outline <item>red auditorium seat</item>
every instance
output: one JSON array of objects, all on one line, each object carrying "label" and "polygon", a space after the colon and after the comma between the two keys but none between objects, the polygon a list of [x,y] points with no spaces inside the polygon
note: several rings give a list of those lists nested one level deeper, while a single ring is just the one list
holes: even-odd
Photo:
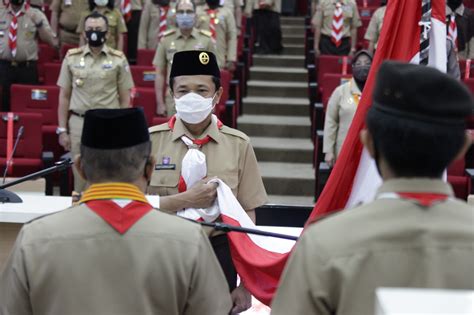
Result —
[{"label": "red auditorium seat", "polygon": [[356,0],[356,2],[359,7],[374,6],[380,6],[380,0]]},{"label": "red auditorium seat", "polygon": [[130,66],[131,71],[134,82],[137,87],[141,87],[154,88],[155,78],[155,67],[151,66],[140,66],[136,65],[138,66]]},{"label": "red auditorium seat", "polygon": [[460,159],[455,161],[448,167],[447,172],[447,177],[448,181],[452,186],[456,197],[462,199],[467,200],[467,196],[470,194],[471,188],[471,178],[467,175],[466,170],[465,163],[465,159]]},{"label": "red auditorium seat", "polygon": [[63,60],[66,55],[67,54],[68,50],[73,49],[78,47],[75,45],[67,44],[63,44],[60,51],[60,60]]},{"label": "red auditorium seat", "polygon": [[152,66],[153,59],[155,54],[155,50],[149,49],[138,49],[137,52],[137,59],[136,63],[137,65]]},{"label": "red auditorium seat", "polygon": [[17,85],[12,85],[11,108],[13,112],[24,112],[41,114],[42,118],[42,141],[45,151],[52,151],[56,160],[64,153],[64,151],[58,142],[58,138],[56,134],[56,130],[58,121],[58,117],[57,113],[59,93],[59,87],[55,86],[49,86]]},{"label": "red auditorium seat", "polygon": [[474,78],[470,78],[468,79],[464,79],[463,81],[471,91],[473,94],[474,92]]},{"label": "red auditorium seat", "polygon": [[327,103],[334,90],[342,83],[346,82],[348,80],[352,77],[351,75],[347,75],[330,73],[325,73],[321,82],[320,83],[320,87],[322,91],[322,101],[324,109],[326,109],[327,105]]},{"label": "red auditorium seat", "polygon": [[466,74],[466,71],[469,70],[469,78],[470,78],[474,77],[474,60],[471,60],[469,63],[470,65],[468,70],[467,66],[468,62],[465,60],[459,60],[459,65],[461,74],[461,78],[464,79]]},{"label": "red auditorium seat", "polygon": [[[14,123],[14,142],[20,126],[24,126],[24,132],[19,141],[14,157],[13,172],[7,176],[14,177],[21,177],[37,171],[43,168],[42,154],[43,146],[41,134],[42,122],[42,116],[37,113],[14,113],[18,118]],[[0,166],[3,172],[6,165],[7,158],[6,155],[7,131],[7,122],[4,118],[8,114],[3,112],[4,113],[0,113]]]},{"label": "red auditorium seat", "polygon": [[317,81],[319,86],[318,89],[321,96],[322,90],[320,85],[323,79],[323,75],[327,73],[342,74],[351,74],[352,72],[351,62],[351,58],[347,56],[339,56],[325,55],[321,55],[316,59],[317,65],[316,69],[317,73]]},{"label": "red auditorium seat", "polygon": [[137,87],[132,93],[132,107],[139,107],[143,108],[145,116],[147,120],[148,126],[154,125],[153,120],[155,116],[156,108],[156,100],[155,93],[154,89],[141,87]]},{"label": "red auditorium seat", "polygon": [[55,49],[46,44],[40,42],[39,46],[38,59],[37,63],[38,67],[38,74],[40,82],[43,82],[45,70],[44,69],[44,64],[47,63],[53,62],[56,58],[57,57],[57,53]]},{"label": "red auditorium seat", "polygon": [[56,86],[59,76],[61,68],[61,64],[59,63],[45,63],[44,66],[45,73],[44,76],[44,84],[47,85],[52,85]]}]

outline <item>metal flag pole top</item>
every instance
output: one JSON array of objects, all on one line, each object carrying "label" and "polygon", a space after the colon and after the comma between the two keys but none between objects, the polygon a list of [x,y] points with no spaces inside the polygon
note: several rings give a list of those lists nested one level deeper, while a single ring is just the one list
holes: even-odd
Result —
[{"label": "metal flag pole top", "polygon": [[421,20],[419,23],[420,29],[420,65],[428,65],[429,59],[430,40],[429,36],[432,25],[431,18],[432,13],[431,0],[421,0],[422,7],[422,11]]}]

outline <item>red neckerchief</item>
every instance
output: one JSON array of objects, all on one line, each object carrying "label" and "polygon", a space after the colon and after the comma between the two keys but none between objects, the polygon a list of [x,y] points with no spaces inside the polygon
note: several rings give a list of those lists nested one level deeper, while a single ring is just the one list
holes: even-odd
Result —
[{"label": "red neckerchief", "polygon": [[447,200],[449,196],[447,194],[435,193],[425,192],[427,193],[417,192],[419,193],[411,192],[398,192],[397,194],[399,195],[401,199],[404,199],[416,202],[418,204],[425,207],[430,207],[437,203],[446,201]]},{"label": "red neckerchief", "polygon": [[[85,203],[90,209],[98,215],[112,227],[121,234],[126,233],[130,228],[153,208],[148,202],[142,192],[134,185],[123,183],[106,183],[104,184],[97,184],[91,185],[89,189],[85,191],[80,201],[81,203]],[[111,199],[127,199],[132,201],[124,207],[121,207]]]}]

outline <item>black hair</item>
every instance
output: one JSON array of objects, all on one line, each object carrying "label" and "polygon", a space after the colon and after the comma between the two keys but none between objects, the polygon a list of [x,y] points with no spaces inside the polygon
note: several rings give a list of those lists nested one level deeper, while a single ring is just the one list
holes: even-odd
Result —
[{"label": "black hair", "polygon": [[459,126],[453,125],[442,125],[390,116],[372,109],[367,114],[366,121],[368,129],[372,136],[376,153],[376,161],[379,157],[383,157],[397,177],[418,177],[439,178],[447,167],[453,160],[463,145],[465,137],[465,127],[461,123]]},{"label": "black hair", "polygon": [[[212,75],[212,80],[215,86],[215,91],[217,92],[221,86],[221,82],[220,78],[213,76]],[[171,90],[172,91],[174,92],[173,88],[174,82],[174,77],[173,77],[171,78],[170,79],[169,86]]]},{"label": "black hair", "polygon": [[[89,0],[89,9],[92,13],[97,6],[94,1],[95,0]],[[108,0],[108,2],[106,6],[111,10],[113,10],[115,5],[115,4],[114,0]]]},{"label": "black hair", "polygon": [[193,11],[196,12],[196,5],[194,0],[177,0],[175,6],[176,10],[177,10],[179,5],[183,2],[189,2],[191,3],[193,7]]},{"label": "black hair", "polygon": [[151,151],[151,142],[148,141],[131,147],[120,149],[96,149],[81,145],[80,151],[81,155],[82,169],[88,181],[95,183],[107,181],[126,182],[130,183],[138,179],[143,174],[146,163],[148,162]]},{"label": "black hair", "polygon": [[84,28],[85,30],[85,25],[87,20],[90,19],[102,19],[104,20],[106,25],[106,29],[108,30],[109,26],[107,17],[106,16],[99,13],[95,11],[93,11],[93,12],[85,17],[84,22]]}]

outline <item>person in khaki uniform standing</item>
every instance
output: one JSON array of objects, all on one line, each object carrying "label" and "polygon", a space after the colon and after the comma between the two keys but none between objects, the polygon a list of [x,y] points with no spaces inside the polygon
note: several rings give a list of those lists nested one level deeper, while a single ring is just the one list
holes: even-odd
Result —
[{"label": "person in khaki uniform standing", "polygon": [[[122,52],[111,48],[103,44],[106,40],[107,28],[106,17],[95,12],[85,18],[84,35],[88,40],[88,45],[75,49],[69,50],[62,64],[60,75],[57,83],[60,88],[58,112],[58,126],[59,143],[74,156],[80,152],[80,140],[85,112],[90,109],[99,108],[122,108],[129,107],[130,91],[134,85],[127,60]],[[74,168],[74,191],[81,192],[85,187],[85,183]]]},{"label": "person in khaki uniform standing", "polygon": [[[313,17],[312,24],[315,28],[314,37],[314,47],[316,57],[322,54],[333,55],[351,55],[355,53],[357,41],[357,28],[362,25],[355,0],[341,0],[337,1],[329,0],[321,0],[316,8],[316,12]],[[333,31],[333,22],[338,15],[342,15],[343,23],[342,30],[337,31]]]},{"label": "person in khaki uniform standing", "polygon": [[176,12],[174,3],[170,3],[170,0],[148,0],[145,4],[140,21],[138,45],[138,49],[151,49],[156,50],[160,39],[165,33],[160,33],[161,28],[160,26],[161,14],[163,13],[166,18],[164,21],[167,27],[163,26],[163,31],[165,32],[176,27],[175,23],[176,19],[175,14]]},{"label": "person in khaki uniform standing", "polygon": [[432,288],[474,290],[473,260],[474,256],[474,210],[465,201],[455,199],[451,186],[442,179],[444,171],[453,160],[464,156],[472,142],[465,125],[466,118],[474,111],[474,101],[469,90],[456,80],[432,67],[394,62],[386,62],[380,67],[373,96],[373,104],[369,110],[366,119],[368,129],[362,131],[360,138],[370,155],[374,158],[383,182],[372,202],[350,210],[340,212],[308,227],[299,240],[287,265],[272,305],[272,314],[373,314],[375,305],[375,289],[382,287]]},{"label": "person in khaki uniform standing", "polygon": [[372,61],[372,56],[367,50],[362,50],[356,53],[352,61],[352,68],[353,78],[336,88],[330,98],[327,105],[324,126],[323,153],[325,153],[325,161],[329,167],[333,166],[339,154],[357,109],[365,83],[369,73]]},{"label": "person in khaki uniform standing", "polygon": [[[217,177],[226,183],[251,218],[255,221],[255,208],[267,203],[267,197],[254,152],[248,137],[240,131],[224,126],[211,111],[219,101],[223,91],[220,85],[220,73],[214,53],[199,50],[178,52],[174,56],[170,76],[170,88],[176,104],[177,114],[167,123],[149,128],[152,145],[152,154],[157,162],[152,175],[148,192],[160,195],[161,209],[170,213],[174,213],[187,208],[207,208],[214,203],[216,196],[216,183],[207,184],[208,178]],[[237,274],[231,258],[228,239],[225,234],[210,231],[211,243],[227,279],[234,306],[231,314],[236,314],[245,310],[251,306],[250,296],[243,283],[236,287]],[[184,157],[190,148],[197,148],[206,156],[207,178],[190,187],[183,187],[184,179],[180,179]],[[188,141],[189,146],[184,141]]]},{"label": "person in khaki uniform standing", "polygon": [[[83,34],[84,28],[84,18],[93,12],[97,12],[103,15],[107,18],[108,22],[108,34],[106,43],[109,47],[123,51],[124,45],[124,41],[123,34],[127,32],[127,28],[123,17],[121,13],[118,9],[114,8],[114,0],[89,0],[89,10],[83,12],[79,23],[77,28],[76,33]],[[80,35],[80,45],[82,46],[86,43],[84,37]]]},{"label": "person in khaki uniform standing", "polygon": [[0,9],[0,100],[1,104],[0,109],[4,111],[10,111],[10,88],[12,84],[38,84],[37,62],[38,58],[38,46],[37,39],[38,37],[53,47],[57,47],[57,41],[55,39],[45,15],[40,10],[31,7],[23,0],[11,0],[6,7]]},{"label": "person in khaki uniform standing", "polygon": [[181,0],[176,3],[176,23],[179,29],[172,29],[166,32],[160,41],[154,57],[153,64],[156,68],[155,90],[157,101],[157,114],[161,116],[166,115],[169,117],[176,113],[173,99],[167,90],[165,97],[164,89],[168,84],[167,80],[165,86],[165,79],[169,73],[174,54],[177,52],[189,50],[206,50],[215,53],[216,49],[215,44],[212,40],[210,32],[205,30],[199,30],[194,27],[196,22],[196,9],[193,2],[186,0]]},{"label": "person in khaki uniform standing", "polygon": [[371,18],[367,29],[364,38],[365,40],[369,41],[368,51],[373,54],[377,46],[381,31],[385,14],[387,1],[386,0],[381,3],[381,7],[375,10]]},{"label": "person in khaki uniform standing", "polygon": [[256,34],[256,43],[259,46],[255,48],[255,52],[261,54],[276,54],[281,53],[283,49],[282,42],[281,25],[280,21],[281,7],[282,0],[247,0],[245,8],[245,13],[247,17],[253,17]]},{"label": "person in khaki uniform standing", "polygon": [[80,36],[76,33],[81,17],[81,13],[88,10],[88,0],[53,0],[51,7],[52,12],[51,19],[51,26],[54,32],[59,35],[61,45],[66,44],[79,46]]},{"label": "person in khaki uniform standing", "polygon": [[232,306],[225,279],[205,234],[199,225],[153,209],[144,195],[154,164],[146,121],[142,110],[137,108],[123,109],[103,109],[91,110],[86,113],[81,145],[81,156],[76,159],[75,165],[90,184],[90,188],[84,193],[78,205],[54,214],[42,217],[25,224],[20,233],[4,270],[0,277],[0,314],[24,315],[45,314],[51,315],[112,314],[220,315],[229,313]]},{"label": "person in khaki uniform standing", "polygon": [[216,45],[216,53],[219,67],[227,69],[231,71],[235,70],[235,64],[237,60],[237,30],[234,16],[230,10],[225,7],[219,6],[219,0],[207,0],[207,4],[197,9],[197,28],[210,31],[212,39],[215,39]]}]

